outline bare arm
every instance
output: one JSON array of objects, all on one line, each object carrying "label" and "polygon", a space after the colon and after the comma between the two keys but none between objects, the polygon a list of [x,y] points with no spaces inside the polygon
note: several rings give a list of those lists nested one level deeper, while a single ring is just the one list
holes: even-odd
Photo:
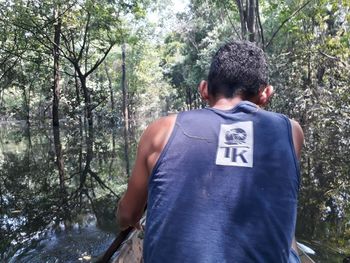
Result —
[{"label": "bare arm", "polygon": [[304,136],[303,131],[299,123],[294,120],[289,120],[291,121],[292,129],[292,133],[294,146],[297,157],[300,161],[302,147],[304,142]]},{"label": "bare arm", "polygon": [[[296,154],[298,159],[300,160],[301,156],[301,152],[304,141],[304,136],[303,131],[299,123],[293,120],[291,120],[292,130],[293,142]],[[298,252],[295,236],[294,235],[292,243],[292,247],[294,251]]]},{"label": "bare arm", "polygon": [[176,119],[176,114],[159,119],[150,125],[149,125],[141,137],[138,148],[135,164],[131,175],[129,179],[127,190],[119,203],[117,213],[117,220],[121,229],[125,229],[129,226],[133,226],[137,227],[138,222],[142,216],[147,200],[148,180],[155,164],[158,159],[160,154],[167,142],[173,129]]}]

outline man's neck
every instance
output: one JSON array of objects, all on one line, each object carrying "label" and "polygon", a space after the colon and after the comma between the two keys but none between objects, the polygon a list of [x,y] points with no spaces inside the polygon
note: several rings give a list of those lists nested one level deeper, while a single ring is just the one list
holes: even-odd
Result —
[{"label": "man's neck", "polygon": [[223,110],[228,110],[233,108],[240,103],[244,99],[240,96],[236,96],[232,98],[228,98],[222,97],[209,99],[209,106],[216,109]]}]

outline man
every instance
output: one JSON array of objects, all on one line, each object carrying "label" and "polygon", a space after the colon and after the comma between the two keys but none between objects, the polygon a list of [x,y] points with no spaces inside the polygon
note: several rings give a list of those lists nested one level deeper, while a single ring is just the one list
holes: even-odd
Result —
[{"label": "man", "polygon": [[146,263],[167,262],[186,262],[197,263],[228,262],[241,263],[258,262],[279,263],[288,261],[295,228],[299,175],[298,160],[303,142],[303,133],[299,124],[280,114],[269,112],[259,108],[267,104],[274,91],[267,81],[267,65],[263,51],[250,42],[230,42],[221,47],[213,58],[207,81],[202,81],[199,86],[199,91],[203,99],[209,103],[209,108],[184,112],[159,119],[150,125],[141,137],[134,169],[125,194],[119,204],[118,219],[121,227],[137,226],[147,201],[147,213],[144,246],[144,259]]}]

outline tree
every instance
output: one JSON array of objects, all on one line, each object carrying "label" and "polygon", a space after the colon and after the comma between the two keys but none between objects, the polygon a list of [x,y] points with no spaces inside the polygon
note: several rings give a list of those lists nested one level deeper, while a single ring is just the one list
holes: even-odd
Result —
[{"label": "tree", "polygon": [[60,45],[62,25],[62,15],[60,9],[60,5],[58,4],[57,3],[53,11],[53,15],[55,23],[54,24],[54,32],[53,49],[52,47],[53,53],[53,58],[54,62],[53,69],[54,80],[53,87],[53,97],[52,114],[53,126],[59,126],[59,110],[60,88],[60,69],[59,65],[60,59]]},{"label": "tree", "polygon": [[128,93],[126,79],[126,47],[125,43],[123,44],[122,45],[122,79],[121,83],[122,95],[122,105],[124,121],[124,150],[124,154],[126,162],[126,168],[125,166],[127,176],[129,177],[130,176],[129,151],[129,142],[128,138],[129,126],[129,121],[128,100]]}]

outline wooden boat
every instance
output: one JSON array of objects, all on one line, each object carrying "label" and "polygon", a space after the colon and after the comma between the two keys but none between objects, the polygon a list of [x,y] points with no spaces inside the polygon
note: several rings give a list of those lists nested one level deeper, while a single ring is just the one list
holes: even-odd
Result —
[{"label": "wooden boat", "polygon": [[[143,262],[142,257],[143,236],[143,232],[138,230],[134,230],[130,235],[117,252],[116,254],[117,254],[114,260],[113,259],[113,263],[141,263]],[[298,252],[301,262],[302,263],[315,263],[315,262],[303,249],[303,247],[298,245]]]},{"label": "wooden boat", "polygon": [[298,254],[300,259],[302,263],[315,263],[315,261],[303,250],[302,245],[301,247],[298,243]]},{"label": "wooden boat", "polygon": [[134,230],[129,236],[126,241],[122,244],[120,248],[116,253],[116,257],[114,258],[113,263],[139,263],[143,262],[142,258],[143,242],[143,231],[138,230]]}]

